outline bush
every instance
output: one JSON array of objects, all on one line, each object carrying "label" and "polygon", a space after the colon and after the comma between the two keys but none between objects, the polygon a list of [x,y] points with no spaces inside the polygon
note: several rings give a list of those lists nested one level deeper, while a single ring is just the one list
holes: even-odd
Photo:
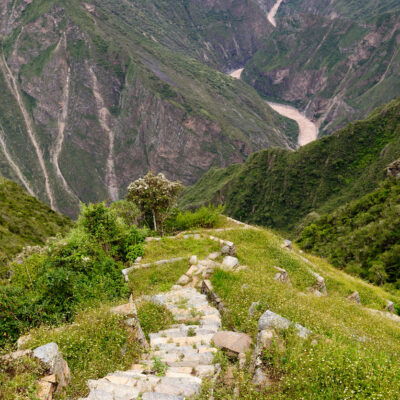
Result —
[{"label": "bush", "polygon": [[183,211],[175,210],[172,214],[170,218],[166,222],[166,229],[171,232],[175,231],[179,231],[186,230],[193,228],[215,228],[220,221],[223,210],[223,206],[212,206],[206,207],[204,206],[194,212],[190,211]]},{"label": "bush", "polygon": [[132,262],[143,253],[143,244],[146,233],[133,226],[129,227],[110,209],[101,203],[82,207],[81,215],[75,227],[65,239],[60,239],[49,244],[47,254],[35,254],[25,259],[22,263],[13,265],[14,272],[10,284],[0,287],[0,330],[1,334],[0,345],[4,345],[8,341],[15,341],[23,330],[42,324],[57,324],[72,320],[78,309],[90,305],[119,298],[128,294],[129,290],[123,279],[121,271],[127,261]]},{"label": "bush", "polygon": [[148,339],[149,333],[156,332],[168,328],[175,322],[171,313],[166,307],[149,302],[144,302],[138,309],[138,318],[144,333]]}]

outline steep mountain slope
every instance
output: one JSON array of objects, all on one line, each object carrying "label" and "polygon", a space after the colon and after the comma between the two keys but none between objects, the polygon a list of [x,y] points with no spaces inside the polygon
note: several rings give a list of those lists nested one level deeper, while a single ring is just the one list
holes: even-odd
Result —
[{"label": "steep mountain slope", "polygon": [[66,217],[56,213],[50,209],[47,205],[39,201],[25,192],[19,185],[8,180],[0,176],[0,278],[5,265],[8,260],[22,250],[23,247],[30,245],[40,245],[45,243],[46,239],[59,233],[65,233],[71,225],[71,221]]},{"label": "steep mountain slope", "polygon": [[365,118],[372,109],[396,98],[400,93],[400,54],[399,50],[400,36],[400,8],[398,2],[387,0],[378,3],[358,1],[347,2],[337,1],[305,1],[289,0],[281,4],[277,28],[266,39],[263,46],[247,64],[243,74],[244,79],[267,97],[293,103],[319,124],[321,135],[331,133],[356,119]]},{"label": "steep mountain slope", "polygon": [[[286,122],[269,108],[251,87],[203,65],[187,55],[203,59],[208,57],[214,66],[242,61],[255,51],[259,38],[266,33],[264,17],[252,1],[244,8],[237,2],[231,7],[231,1],[210,2],[199,8],[198,2],[178,2],[173,13],[167,2],[159,0],[154,2],[104,1],[82,3],[77,0],[14,1],[8,0],[0,6],[3,49],[0,59],[0,84],[3,94],[0,101],[1,173],[20,182],[32,193],[68,215],[76,215],[79,201],[114,200],[123,194],[128,183],[150,169],[166,173],[168,177],[192,183],[212,166],[222,166],[243,161],[251,152],[270,146],[295,147],[295,141],[285,136]],[[215,30],[196,37],[189,35],[207,16]],[[221,36],[226,36],[226,44],[217,43]],[[214,42],[207,41],[208,34],[214,37]],[[174,22],[169,29],[169,16]]]},{"label": "steep mountain slope", "polygon": [[[373,191],[386,176],[385,166],[400,157],[400,98],[374,111],[366,120],[352,124],[332,135],[310,144],[294,152],[277,149],[262,151],[252,155],[245,164],[218,171],[212,170],[196,183],[193,187],[186,189],[181,200],[182,205],[196,205],[209,202],[225,203],[227,213],[240,219],[284,230],[292,230],[310,211],[328,212],[345,203]],[[208,188],[204,196],[202,191],[204,187]]]},{"label": "steep mountain slope", "polygon": [[378,284],[388,282],[400,284],[400,232],[398,228],[400,224],[400,181],[392,179],[384,183],[379,189],[328,214],[320,217],[313,215],[313,221],[304,228],[299,237],[299,243],[302,248],[328,258],[334,265],[340,268],[345,268],[347,272],[355,273]]}]

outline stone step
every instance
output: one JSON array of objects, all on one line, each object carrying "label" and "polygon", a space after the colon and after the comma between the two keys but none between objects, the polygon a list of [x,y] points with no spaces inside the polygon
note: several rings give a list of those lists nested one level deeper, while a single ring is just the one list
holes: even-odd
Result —
[{"label": "stone step", "polygon": [[217,328],[212,325],[208,327],[204,326],[192,325],[190,326],[186,325],[182,325],[178,328],[176,328],[160,331],[156,333],[150,333],[148,338],[153,339],[163,337],[163,338],[168,337],[168,338],[175,337],[187,337],[189,332],[190,332],[193,337],[193,333],[195,334],[194,336],[215,333],[217,332]]},{"label": "stone step", "polygon": [[[188,354],[178,353],[160,354],[159,356],[162,362],[166,363],[167,365],[176,363],[180,362],[179,366],[192,366],[192,362],[196,362],[200,365],[211,364],[213,363],[215,351],[206,351],[208,352],[196,353],[186,353]],[[183,363],[188,363],[187,365]]]},{"label": "stone step", "polygon": [[142,375],[138,374],[132,377],[122,374],[111,374],[97,381],[91,382],[93,389],[111,393],[115,400],[125,400],[135,399],[141,394],[148,392],[155,392],[178,396],[190,397],[200,392],[201,386],[201,379],[187,374],[183,377],[159,377],[152,375]]},{"label": "stone step", "polygon": [[150,342],[152,348],[160,344],[167,343],[174,343],[182,346],[185,345],[190,345],[199,343],[202,344],[206,344],[210,343],[214,334],[207,334],[205,335],[198,335],[191,337],[186,337],[166,338],[162,337],[156,338],[151,339]]},{"label": "stone step", "polygon": [[[190,382],[194,383],[201,384],[201,379],[195,376],[190,373],[178,372],[171,371],[168,369],[165,376],[159,377],[155,375],[151,374],[142,374],[135,371],[130,370],[126,371],[119,371],[109,374],[104,378],[114,383],[121,382],[121,384],[134,386],[141,383],[138,381],[144,380],[150,384],[157,384],[162,382],[165,377],[172,378],[176,378],[177,383],[179,383],[183,380],[186,382]],[[168,380],[173,383],[173,379]]]},{"label": "stone step", "polygon": [[207,344],[199,344],[191,345],[177,346],[173,343],[167,343],[165,344],[159,345],[154,348],[151,353],[151,357],[161,354],[182,353],[186,354],[193,353],[202,353],[208,351],[215,351],[209,349],[215,349],[214,347],[210,347],[210,345],[206,343]]},{"label": "stone step", "polygon": [[141,398],[143,400],[185,400],[185,397],[183,396],[179,396],[162,393],[152,392],[147,392],[143,394]]},{"label": "stone step", "polygon": [[[93,400],[101,400],[105,399],[109,400],[128,400],[135,399],[139,396],[140,392],[139,390],[131,386],[122,385],[113,383],[108,381],[103,378],[99,380],[95,381],[88,380],[88,385],[91,390],[88,399]],[[107,397],[106,393],[110,394]]]}]

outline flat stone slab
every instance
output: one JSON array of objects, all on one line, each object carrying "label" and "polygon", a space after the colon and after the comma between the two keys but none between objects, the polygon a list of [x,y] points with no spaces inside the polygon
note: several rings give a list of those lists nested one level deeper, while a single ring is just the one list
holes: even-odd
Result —
[{"label": "flat stone slab", "polygon": [[246,353],[250,349],[252,342],[252,338],[248,335],[243,333],[227,331],[220,331],[215,334],[212,338],[214,345],[222,349],[234,352],[235,354]]},{"label": "flat stone slab", "polygon": [[236,267],[239,266],[239,262],[237,258],[235,257],[229,256],[225,256],[222,263],[223,266],[231,270],[232,270]]}]

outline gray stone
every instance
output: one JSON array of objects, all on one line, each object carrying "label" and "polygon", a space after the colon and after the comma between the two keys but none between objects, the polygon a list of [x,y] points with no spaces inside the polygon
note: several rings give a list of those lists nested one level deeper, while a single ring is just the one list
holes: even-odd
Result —
[{"label": "gray stone", "polygon": [[274,268],[279,272],[275,275],[274,279],[280,282],[289,285],[287,286],[292,286],[291,283],[290,278],[286,270],[283,269],[275,266]]},{"label": "gray stone", "polygon": [[[258,329],[259,331],[266,330],[277,329],[281,329],[285,330],[289,328],[292,324],[289,320],[269,310],[268,310],[259,318]],[[312,332],[307,329],[299,324],[295,323],[294,326],[296,330],[299,337],[305,338],[311,334]]]},{"label": "gray stone", "polygon": [[243,333],[226,331],[220,331],[215,334],[212,339],[214,345],[222,349],[227,350],[236,354],[245,353],[250,349],[252,342],[252,338],[248,335]]},{"label": "gray stone", "polygon": [[220,256],[222,254],[219,252],[214,252],[208,255],[208,259],[213,260],[214,260]]},{"label": "gray stone", "polygon": [[230,256],[235,257],[237,253],[236,252],[236,248],[233,242],[227,241],[222,241],[222,243],[221,243],[223,247],[221,249],[222,254]]},{"label": "gray stone", "polygon": [[352,301],[358,303],[356,304],[361,304],[361,300],[358,292],[357,291],[353,293],[346,298],[350,301]]},{"label": "gray stone", "polygon": [[232,270],[236,267],[239,266],[239,262],[237,258],[235,257],[230,256],[226,256],[223,260],[222,265],[227,268],[227,269]]},{"label": "gray stone", "polygon": [[70,380],[70,371],[68,366],[66,362],[63,358],[56,343],[49,343],[45,345],[34,349],[33,353],[34,357],[39,359],[48,366],[50,374],[55,374],[57,378],[58,385],[57,390],[58,391],[69,384]]},{"label": "gray stone", "polygon": [[289,240],[284,240],[284,242],[282,246],[284,248],[289,249],[287,250],[291,250],[293,249],[292,242]]},{"label": "gray stone", "polygon": [[144,400],[183,400],[186,399],[182,396],[173,395],[169,394],[152,392],[146,392],[148,393],[144,393],[141,398]]},{"label": "gray stone", "polygon": [[260,367],[256,369],[256,370],[253,377],[253,384],[257,386],[264,387],[269,385],[269,381],[267,375],[266,375],[261,367]]}]

